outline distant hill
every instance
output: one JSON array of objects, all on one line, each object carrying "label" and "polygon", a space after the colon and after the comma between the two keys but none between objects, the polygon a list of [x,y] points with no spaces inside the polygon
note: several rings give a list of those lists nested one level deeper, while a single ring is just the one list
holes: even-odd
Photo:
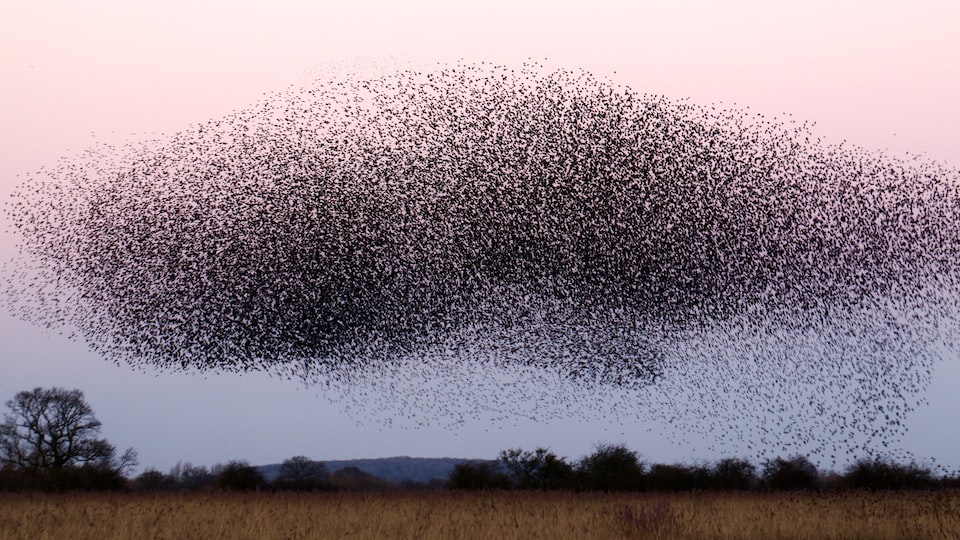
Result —
[{"label": "distant hill", "polygon": [[[378,477],[398,483],[406,481],[425,482],[436,479],[446,479],[457,464],[479,461],[461,458],[418,458],[402,456],[398,457],[371,459],[342,460],[322,461],[330,473],[350,467],[355,467],[363,471]],[[271,464],[257,467],[270,482],[279,474],[280,464]]]}]

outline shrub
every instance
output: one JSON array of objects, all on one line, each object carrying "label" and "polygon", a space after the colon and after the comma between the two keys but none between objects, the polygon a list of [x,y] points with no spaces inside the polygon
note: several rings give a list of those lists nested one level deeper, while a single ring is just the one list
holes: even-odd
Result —
[{"label": "shrub", "polygon": [[848,468],[843,479],[843,484],[847,487],[859,489],[882,490],[905,489],[922,489],[934,487],[936,483],[930,470],[913,463],[904,466],[879,457],[874,459],[864,458],[857,461]]},{"label": "shrub", "polygon": [[518,449],[508,450],[501,452],[499,460],[505,469],[511,474],[514,484],[521,489],[560,489],[569,487],[574,476],[574,469],[570,464],[547,449],[541,447],[531,452]]},{"label": "shrub", "polygon": [[764,462],[763,479],[767,488],[777,490],[809,490],[817,488],[818,480],[818,470],[806,457],[797,455],[787,460],[778,458]]},{"label": "shrub", "polygon": [[654,464],[646,475],[645,487],[650,490],[661,491],[690,491],[698,489],[709,489],[712,479],[711,471],[705,467],[697,466],[690,467],[681,465],[674,465]]},{"label": "shrub", "polygon": [[336,471],[330,475],[330,483],[332,488],[353,491],[380,491],[395,490],[399,487],[394,483],[390,481],[368,473],[356,467],[347,467]]},{"label": "shrub", "polygon": [[621,444],[615,445],[604,444],[597,447],[595,451],[581,460],[578,468],[579,484],[583,489],[608,491],[627,491],[644,489],[644,470],[645,466],[640,460],[637,454]]},{"label": "shrub", "polygon": [[748,490],[753,488],[757,484],[756,470],[755,466],[748,461],[734,458],[726,458],[717,462],[712,471],[713,481],[713,487],[722,490]]},{"label": "shrub", "polygon": [[502,490],[509,489],[512,485],[511,478],[500,470],[498,462],[482,461],[457,464],[449,476],[447,485],[450,489],[461,490]]},{"label": "shrub", "polygon": [[208,470],[205,466],[194,466],[189,463],[179,463],[171,469],[169,475],[173,480],[177,489],[181,491],[197,491],[213,489],[217,479],[215,475]]},{"label": "shrub", "polygon": [[145,491],[155,491],[172,490],[176,488],[176,481],[171,475],[163,473],[155,469],[147,469],[134,480],[133,485],[134,489]]},{"label": "shrub", "polygon": [[267,482],[261,473],[247,462],[240,460],[236,460],[230,462],[223,466],[215,468],[214,472],[217,486],[228,491],[251,491],[259,489],[266,486]]}]

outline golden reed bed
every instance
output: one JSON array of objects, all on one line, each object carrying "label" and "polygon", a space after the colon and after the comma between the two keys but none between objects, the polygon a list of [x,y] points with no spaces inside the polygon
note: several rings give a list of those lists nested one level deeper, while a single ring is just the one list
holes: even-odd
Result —
[{"label": "golden reed bed", "polygon": [[102,540],[121,538],[166,539],[222,538],[239,539],[355,538],[480,539],[505,538],[716,538],[721,539],[828,538],[960,538],[960,492],[804,494],[711,493],[707,494],[586,494],[519,492],[508,493],[374,493],[301,494],[285,493],[131,494],[0,494],[0,538],[50,539],[83,538]]}]

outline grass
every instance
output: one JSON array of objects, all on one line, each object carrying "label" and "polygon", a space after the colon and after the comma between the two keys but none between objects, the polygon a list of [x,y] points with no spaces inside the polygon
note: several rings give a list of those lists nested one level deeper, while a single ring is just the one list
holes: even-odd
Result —
[{"label": "grass", "polygon": [[960,492],[841,493],[837,494],[788,493],[585,494],[534,492],[472,493],[438,492],[434,493],[329,493],[79,494],[0,494],[0,538],[60,539],[65,538],[107,540],[121,538],[168,539],[229,538],[233,539],[384,538],[453,539],[462,538],[715,538],[719,539],[830,538],[960,538]]}]

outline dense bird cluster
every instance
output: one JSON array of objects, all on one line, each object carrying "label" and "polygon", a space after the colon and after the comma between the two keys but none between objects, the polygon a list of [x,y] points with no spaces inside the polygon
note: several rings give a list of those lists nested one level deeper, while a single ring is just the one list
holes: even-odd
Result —
[{"label": "dense bird cluster", "polygon": [[483,413],[510,416],[526,398],[532,417],[578,414],[591,405],[675,423],[678,430],[762,445],[799,442],[826,451],[831,441],[889,442],[926,384],[956,287],[956,255],[960,249],[960,181],[956,170],[919,158],[896,159],[847,145],[830,146],[813,137],[808,126],[647,95],[577,72],[462,64],[365,78],[336,78],[277,93],[252,107],[160,140],[119,148],[100,147],[34,175],[22,185],[8,209],[22,240],[22,277],[17,301],[24,316],[72,327],[93,349],[119,362],[177,370],[266,370],[327,383],[411,416]]}]

